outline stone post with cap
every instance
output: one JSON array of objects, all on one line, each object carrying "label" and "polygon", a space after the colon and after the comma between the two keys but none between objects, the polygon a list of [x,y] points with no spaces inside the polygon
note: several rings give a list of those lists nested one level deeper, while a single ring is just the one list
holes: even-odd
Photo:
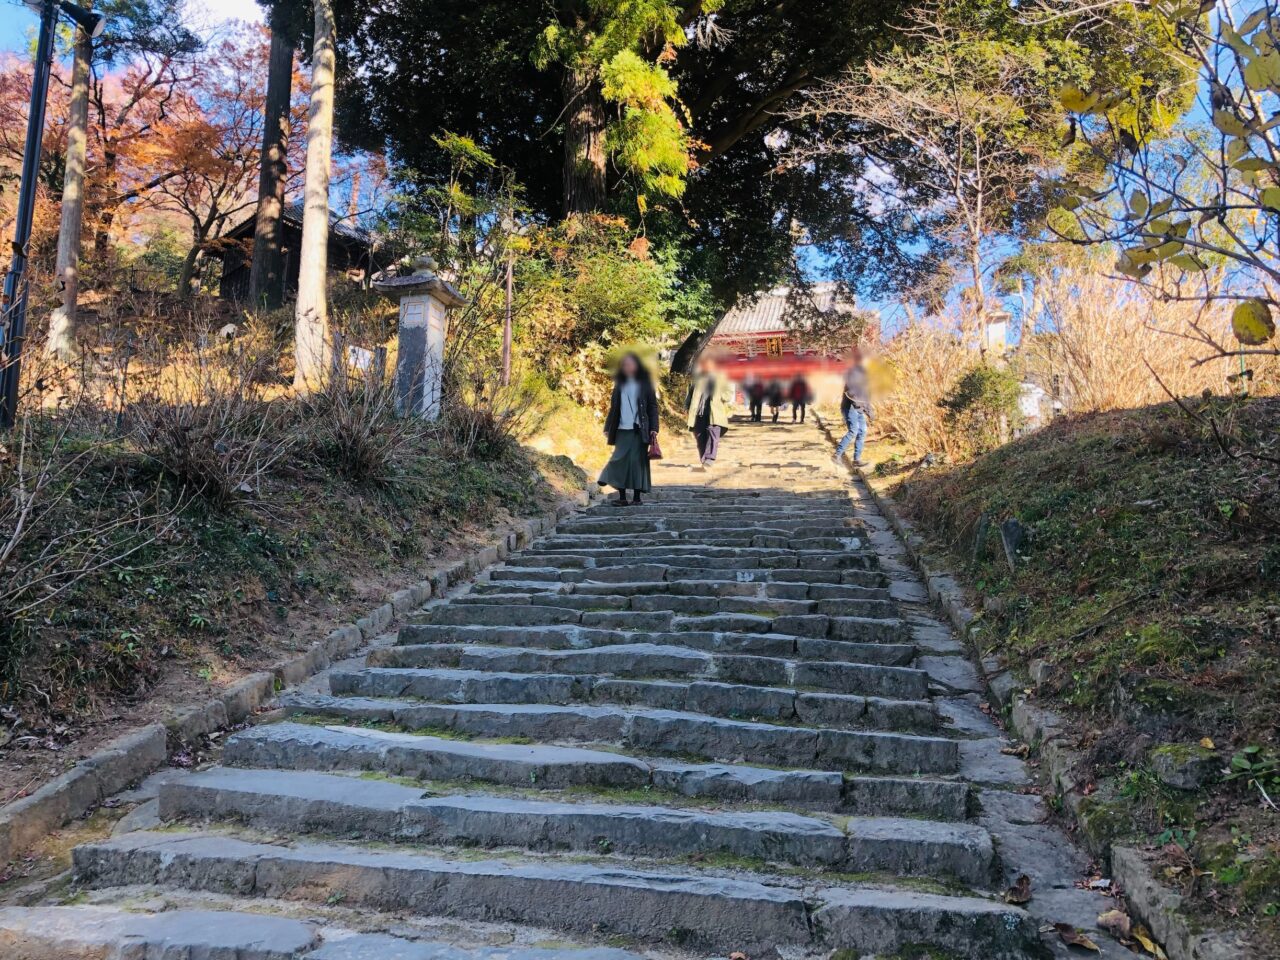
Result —
[{"label": "stone post with cap", "polygon": [[398,300],[400,305],[398,343],[395,378],[396,409],[400,415],[435,420],[440,416],[441,384],[449,310],[469,302],[448,282],[437,275],[437,263],[427,255],[414,262],[414,272],[408,275],[379,277],[373,281],[374,288],[387,297]]}]

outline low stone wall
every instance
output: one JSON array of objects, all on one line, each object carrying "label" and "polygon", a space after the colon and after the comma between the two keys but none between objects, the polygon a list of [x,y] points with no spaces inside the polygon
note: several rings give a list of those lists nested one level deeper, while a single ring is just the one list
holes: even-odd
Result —
[{"label": "low stone wall", "polygon": [[[1193,929],[1191,921],[1180,911],[1181,897],[1156,879],[1145,856],[1137,849],[1110,845],[1088,829],[1086,784],[1077,774],[1083,757],[1066,736],[1067,725],[1058,714],[1032,702],[1022,691],[1022,684],[996,655],[982,653],[982,622],[967,602],[961,584],[951,572],[924,552],[925,540],[901,513],[892,497],[873,488],[861,470],[851,467],[857,483],[878,508],[905,546],[908,557],[923,578],[930,596],[964,641],[988,691],[989,700],[1003,710],[1013,733],[1038,751],[1051,784],[1080,828],[1080,835],[1093,854],[1111,863],[1112,880],[1124,891],[1134,917],[1146,925],[1161,942],[1171,960],[1230,960],[1248,955],[1246,946],[1231,934]],[[834,446],[843,435],[845,426],[817,413],[818,425]]]},{"label": "low stone wall", "polygon": [[[405,615],[506,558],[575,513],[575,506],[564,502],[552,511],[491,533],[490,541],[460,559],[433,570],[423,579],[396,591],[359,619],[339,627],[301,653],[227,686],[220,694],[204,702],[178,707],[165,721],[126,733],[60,776],[31,793],[0,808],[0,863],[7,862],[62,826],[87,814],[109,797],[134,784],[164,765],[173,751],[198,738],[242,724],[277,692],[297,685],[329,667],[332,662],[353,655]],[[584,507],[600,494],[595,484],[589,480],[577,506]]]}]

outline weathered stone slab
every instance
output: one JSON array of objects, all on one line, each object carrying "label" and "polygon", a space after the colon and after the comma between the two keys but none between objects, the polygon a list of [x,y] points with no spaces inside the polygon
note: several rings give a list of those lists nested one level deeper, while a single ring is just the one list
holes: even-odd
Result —
[{"label": "weathered stone slab", "polygon": [[238,766],[281,769],[373,771],[394,775],[440,780],[476,780],[501,784],[555,788],[574,785],[643,786],[650,782],[649,766],[639,761],[606,752],[545,745],[481,744],[428,737],[340,727],[332,728],[285,723],[245,731],[228,739],[223,762]]},{"label": "weathered stone slab", "polygon": [[319,945],[320,937],[313,924],[284,918],[252,914],[193,910],[181,910],[152,914],[122,911],[79,905],[75,907],[0,907],[0,955],[7,960],[192,960],[291,960]]},{"label": "weathered stone slab", "polygon": [[928,692],[928,676],[918,669],[842,662],[814,661],[801,661],[795,665],[793,677],[794,686],[843,693],[860,693],[916,700],[924,699]]},{"label": "weathered stone slab", "polygon": [[328,676],[332,694],[365,697],[411,697],[455,703],[564,703],[589,697],[590,682],[578,676],[553,674],[497,672],[458,669],[418,670],[379,668],[367,668],[352,671],[334,670]]},{"label": "weathered stone slab", "polygon": [[700,764],[673,763],[654,765],[653,780],[655,786],[688,796],[708,797],[721,799],[804,804],[810,809],[835,809],[840,805],[843,776],[839,773],[809,770],[780,770],[740,764]]},{"label": "weathered stone slab", "polygon": [[492,922],[516,922],[571,930],[712,947],[728,942],[749,950],[811,941],[806,901],[798,891],[751,881],[696,874],[648,873],[559,862],[453,861],[424,855],[312,844],[284,847],[200,834],[138,833],[77,847],[73,857],[77,880],[93,887],[152,884],[249,896],[323,901],[339,893],[345,906]]},{"label": "weathered stone slab", "polygon": [[465,949],[448,943],[424,941],[409,941],[381,934],[364,934],[328,943],[306,956],[306,960],[642,960],[641,955],[613,948],[564,947],[548,948],[487,948]]},{"label": "weathered stone slab", "polygon": [[894,954],[906,945],[934,944],[961,956],[997,960],[1019,960],[1042,955],[1037,924],[1025,911],[990,900],[942,896],[901,890],[849,889],[825,892],[822,904],[814,911],[813,922],[823,945],[831,949],[852,951],[854,955]]},{"label": "weathered stone slab", "polygon": [[512,604],[443,604],[432,608],[426,616],[426,622],[445,625],[504,625],[527,626],[547,625],[579,622],[580,611],[540,606]]}]

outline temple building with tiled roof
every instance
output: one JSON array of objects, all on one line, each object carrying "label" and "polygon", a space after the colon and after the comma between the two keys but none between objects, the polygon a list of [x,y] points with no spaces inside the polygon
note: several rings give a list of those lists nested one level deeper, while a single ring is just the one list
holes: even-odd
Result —
[{"label": "temple building with tiled roof", "polygon": [[[847,362],[844,344],[838,349],[816,346],[806,333],[816,317],[833,312],[853,314],[857,308],[851,296],[844,295],[840,284],[823,281],[803,290],[780,286],[742,299],[722,317],[702,343],[701,350],[713,352],[734,381],[739,385],[751,380],[787,382],[799,375],[806,377],[818,401],[839,397],[839,384]],[[877,331],[869,330],[863,336],[877,336]]]}]

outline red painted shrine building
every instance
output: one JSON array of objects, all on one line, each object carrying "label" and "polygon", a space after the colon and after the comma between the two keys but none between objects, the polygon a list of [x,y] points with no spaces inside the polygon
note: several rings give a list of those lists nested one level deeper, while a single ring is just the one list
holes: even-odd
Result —
[{"label": "red painted shrine building", "polygon": [[[838,400],[847,360],[843,346],[824,349],[804,334],[815,322],[822,324],[822,315],[831,313],[852,314],[855,310],[852,300],[841,299],[836,283],[818,283],[805,292],[780,286],[742,300],[721,318],[704,344],[703,350],[713,352],[719,359],[721,366],[741,389],[742,384],[752,380],[789,382],[798,375],[805,376],[818,403]],[[879,337],[878,324],[872,321],[864,331],[863,340],[873,342]]]}]

